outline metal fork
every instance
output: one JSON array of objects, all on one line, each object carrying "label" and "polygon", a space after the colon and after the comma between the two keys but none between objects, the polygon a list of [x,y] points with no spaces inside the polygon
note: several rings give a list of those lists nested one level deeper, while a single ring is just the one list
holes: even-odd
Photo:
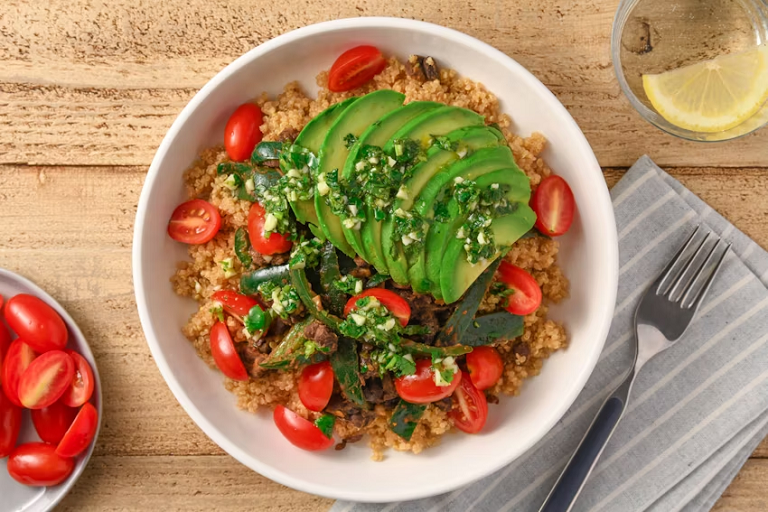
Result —
[{"label": "metal fork", "polygon": [[635,353],[633,365],[624,381],[605,401],[581,442],[541,507],[539,512],[565,512],[571,510],[586,481],[623,415],[635,379],[640,370],[649,359],[668,348],[681,337],[690,324],[709,289],[730,247],[710,232],[704,235],[698,226],[642,298],[635,314]]}]

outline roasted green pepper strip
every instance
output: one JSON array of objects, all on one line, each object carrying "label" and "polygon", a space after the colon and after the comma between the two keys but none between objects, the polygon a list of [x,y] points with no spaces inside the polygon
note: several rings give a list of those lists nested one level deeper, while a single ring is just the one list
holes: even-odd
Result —
[{"label": "roasted green pepper strip", "polygon": [[300,299],[311,316],[319,320],[338,333],[341,320],[337,317],[324,310],[320,310],[313,299],[313,293],[304,269],[291,269],[289,271],[291,282]]},{"label": "roasted green pepper strip", "polygon": [[501,257],[490,265],[476,280],[469,288],[454,312],[438,334],[435,344],[438,346],[446,346],[457,345],[462,339],[464,333],[471,324],[482,300],[486,293],[495,273],[501,262]]},{"label": "roasted green pepper strip", "polygon": [[321,265],[319,270],[321,283],[323,289],[328,298],[328,306],[331,313],[338,316],[342,316],[347,299],[346,294],[333,285],[333,283],[339,281],[341,277],[338,258],[335,247],[328,241],[321,251]]},{"label": "roasted green pepper strip", "polygon": [[356,405],[363,408],[368,408],[368,404],[365,399],[362,388],[363,380],[359,372],[359,368],[357,348],[357,342],[350,338],[344,337],[340,337],[338,341],[338,346],[337,351],[331,354],[330,359],[331,364],[343,394],[350,401]]},{"label": "roasted green pepper strip", "polygon": [[473,346],[489,345],[499,340],[510,340],[523,334],[524,328],[524,317],[512,314],[505,311],[498,312],[476,318],[465,332],[461,339],[462,345]]},{"label": "roasted green pepper strip", "polygon": [[315,319],[308,317],[292,326],[279,345],[272,351],[267,359],[259,364],[261,367],[269,369],[283,369],[289,366],[297,357],[301,355],[301,350],[306,340],[303,334],[304,329]]},{"label": "roasted green pepper strip", "polygon": [[414,431],[427,406],[423,404],[414,404],[401,400],[393,411],[391,418],[390,416],[389,424],[392,431],[407,441],[410,441]]},{"label": "roasted green pepper strip", "polygon": [[449,356],[454,357],[466,354],[472,351],[472,347],[464,345],[455,345],[447,347],[439,347],[427,345],[409,340],[403,339],[400,346],[407,352],[418,355],[428,355],[434,358],[444,358]]},{"label": "roasted green pepper strip", "polygon": [[278,285],[282,286],[288,284],[290,280],[288,264],[278,266],[266,267],[245,273],[241,276],[240,283],[240,292],[246,295],[253,296],[258,295],[258,286],[265,282],[271,281]]},{"label": "roasted green pepper strip", "polygon": [[250,253],[251,246],[247,230],[243,227],[240,227],[236,230],[234,244],[234,250],[236,255],[245,269],[250,268],[253,262],[253,259]]}]

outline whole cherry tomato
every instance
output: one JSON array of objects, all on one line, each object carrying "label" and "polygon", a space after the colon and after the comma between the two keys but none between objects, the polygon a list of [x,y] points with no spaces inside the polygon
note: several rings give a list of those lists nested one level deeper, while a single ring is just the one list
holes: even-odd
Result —
[{"label": "whole cherry tomato", "polygon": [[503,372],[504,366],[501,357],[496,349],[490,346],[480,346],[474,348],[473,351],[466,355],[466,361],[470,377],[472,382],[478,390],[484,390],[489,388],[496,384]]},{"label": "whole cherry tomato", "polygon": [[33,442],[20,445],[10,454],[7,464],[7,469],[11,477],[23,484],[31,486],[52,486],[60,484],[69,477],[74,468],[74,459],[56,454],[56,447],[49,444]]},{"label": "whole cherry tomato", "polygon": [[21,427],[22,419],[22,408],[14,404],[4,393],[0,393],[0,459],[9,455],[15,447]]},{"label": "whole cherry tomato", "polygon": [[64,405],[60,400],[47,407],[39,409],[32,409],[31,414],[32,422],[39,436],[45,443],[58,444],[72,424],[78,413],[77,409]]},{"label": "whole cherry tomato", "polygon": [[53,308],[40,299],[32,295],[24,294],[19,294],[9,299],[4,309],[6,321],[13,331],[29,345],[35,352],[42,353],[51,350],[62,350],[66,345],[68,338],[67,328],[62,318]]},{"label": "whole cherry tomato", "polygon": [[299,380],[298,389],[299,397],[304,406],[313,411],[320,411],[326,407],[332,395],[334,383],[334,373],[329,361],[324,361],[307,366],[303,369]]},{"label": "whole cherry tomato", "polygon": [[262,140],[263,135],[261,131],[261,126],[263,123],[263,114],[261,110],[257,105],[250,103],[246,103],[239,106],[230,117],[226,125],[224,141],[226,150],[230,158],[236,162],[248,160],[257,144]]}]

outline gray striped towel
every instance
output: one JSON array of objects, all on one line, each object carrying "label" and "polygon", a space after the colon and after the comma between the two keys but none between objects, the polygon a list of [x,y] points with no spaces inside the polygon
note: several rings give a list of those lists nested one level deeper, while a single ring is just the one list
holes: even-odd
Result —
[{"label": "gray striped towel", "polygon": [[679,342],[646,365],[638,377],[626,413],[574,508],[580,512],[698,511],[709,510],[768,431],[768,253],[658,167],[647,157],[642,157],[611,191],[616,216],[620,253],[620,276],[615,316],[599,364],[570,410],[538,444],[503,470],[449,494],[408,502],[382,505],[336,502],[332,512],[536,511],[541,504],[607,395],[620,383],[632,360],[632,320],[639,298],[696,224],[704,224],[734,245],[689,331]]}]

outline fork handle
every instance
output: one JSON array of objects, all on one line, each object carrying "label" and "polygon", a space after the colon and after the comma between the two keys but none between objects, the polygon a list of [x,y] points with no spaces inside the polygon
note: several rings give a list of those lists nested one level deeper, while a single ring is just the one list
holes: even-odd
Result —
[{"label": "fork handle", "polygon": [[634,376],[633,370],[626,380],[606,399],[581,442],[566,466],[540,509],[540,512],[566,512],[571,510],[587,479],[596,464],[608,441],[611,437],[624,412]]}]

